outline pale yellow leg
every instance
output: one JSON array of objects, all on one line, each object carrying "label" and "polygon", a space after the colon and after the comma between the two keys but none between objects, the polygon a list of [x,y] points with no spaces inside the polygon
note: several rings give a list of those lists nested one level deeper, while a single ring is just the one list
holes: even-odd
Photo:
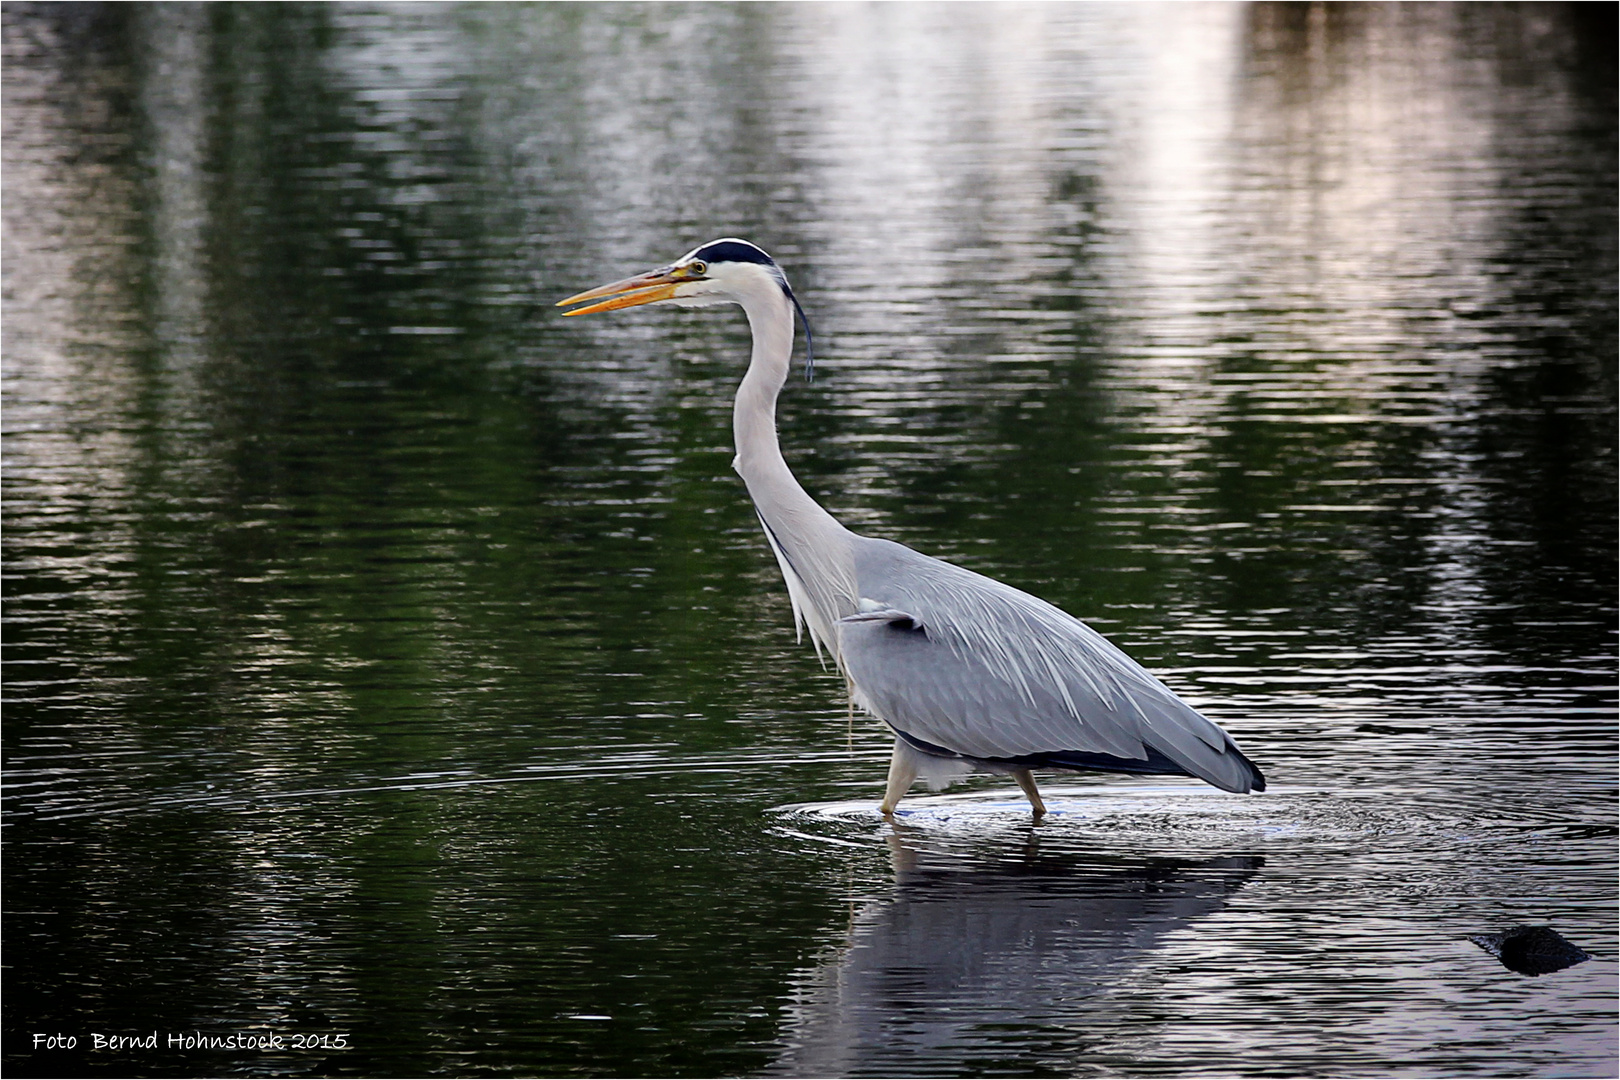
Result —
[{"label": "pale yellow leg", "polygon": [[903,798],[919,775],[915,752],[901,740],[897,739],[893,756],[890,765],[885,796],[880,808],[885,817],[891,815],[901,799]]},{"label": "pale yellow leg", "polygon": [[1039,818],[1045,814],[1046,809],[1038,791],[1034,777],[1029,769],[1013,771],[1012,775],[1028,799],[1032,807],[1034,817]]}]

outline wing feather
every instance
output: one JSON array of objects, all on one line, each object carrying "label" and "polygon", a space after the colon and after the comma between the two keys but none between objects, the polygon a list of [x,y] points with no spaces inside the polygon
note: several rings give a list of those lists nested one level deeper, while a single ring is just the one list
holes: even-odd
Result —
[{"label": "wing feather", "polygon": [[1227,790],[1246,791],[1264,782],[1227,735],[1094,630],[1051,604],[997,581],[887,541],[861,537],[856,547],[856,578],[863,610],[839,622],[837,651],[863,706],[908,735],[967,757],[985,759],[1025,758],[1067,751],[1146,761],[1150,748],[1191,773]]}]

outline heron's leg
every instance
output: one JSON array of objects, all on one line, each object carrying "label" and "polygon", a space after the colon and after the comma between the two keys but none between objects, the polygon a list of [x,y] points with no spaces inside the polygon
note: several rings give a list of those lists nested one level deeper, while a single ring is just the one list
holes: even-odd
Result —
[{"label": "heron's leg", "polygon": [[902,740],[897,738],[889,769],[887,786],[884,799],[880,808],[885,817],[891,815],[898,803],[908,791],[919,774],[917,752]]},{"label": "heron's leg", "polygon": [[1012,775],[1030,802],[1035,818],[1045,815],[1046,809],[1038,791],[1035,780],[1030,770],[1026,769],[1013,771]]}]

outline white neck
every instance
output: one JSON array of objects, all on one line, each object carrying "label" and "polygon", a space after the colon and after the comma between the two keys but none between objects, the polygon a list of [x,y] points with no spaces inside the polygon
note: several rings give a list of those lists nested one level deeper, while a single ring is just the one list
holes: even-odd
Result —
[{"label": "white neck", "polygon": [[752,291],[742,302],[754,337],[751,361],[735,397],[733,420],[736,454],[733,467],[742,476],[756,505],[769,524],[773,516],[782,513],[808,516],[836,524],[829,514],[808,496],[789,469],[781,453],[776,427],[775,404],[788,375],[794,336],[793,306],[775,283],[766,283],[766,288]]},{"label": "white neck", "polygon": [[806,617],[816,638],[836,648],[833,623],[856,610],[851,534],[807,494],[787,466],[779,447],[774,406],[789,373],[794,335],[794,306],[776,283],[762,278],[758,286],[740,293],[754,340],[750,365],[738,389],[734,405],[735,469],[741,476],[764,523],[786,563],[783,568],[792,593],[797,575],[807,595],[794,595],[795,606],[808,605]]}]

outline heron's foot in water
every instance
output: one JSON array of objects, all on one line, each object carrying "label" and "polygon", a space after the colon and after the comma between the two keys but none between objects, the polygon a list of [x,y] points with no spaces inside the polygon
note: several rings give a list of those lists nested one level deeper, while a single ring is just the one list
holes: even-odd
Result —
[{"label": "heron's foot in water", "polygon": [[897,737],[888,772],[886,790],[880,809],[886,818],[892,818],[895,809],[920,774],[923,762],[920,754],[902,739]]},{"label": "heron's foot in water", "polygon": [[1016,770],[1012,775],[1031,804],[1033,818],[1038,821],[1045,815],[1046,809],[1030,770]]}]

